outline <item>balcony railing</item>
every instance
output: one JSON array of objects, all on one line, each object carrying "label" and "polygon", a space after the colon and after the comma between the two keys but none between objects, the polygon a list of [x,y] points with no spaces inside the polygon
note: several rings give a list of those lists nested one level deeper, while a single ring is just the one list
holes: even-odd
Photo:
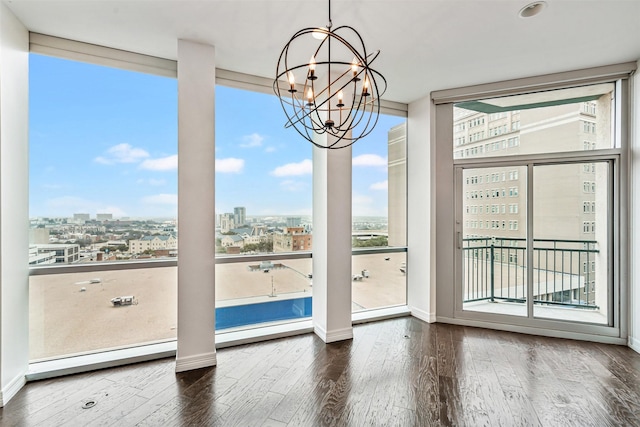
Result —
[{"label": "balcony railing", "polygon": [[[598,250],[596,241],[572,240],[534,239],[533,252],[533,303],[543,305],[557,305],[591,309],[598,309],[595,300],[595,286]],[[464,302],[485,301],[494,301],[526,302],[528,274],[527,275],[526,238],[463,238],[463,262]]]}]

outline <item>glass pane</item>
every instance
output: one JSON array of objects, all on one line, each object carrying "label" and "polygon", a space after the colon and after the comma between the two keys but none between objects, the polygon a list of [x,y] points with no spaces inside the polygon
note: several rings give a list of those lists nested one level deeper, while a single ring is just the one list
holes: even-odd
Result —
[{"label": "glass pane", "polygon": [[383,253],[356,255],[352,256],[352,271],[353,275],[352,288],[352,308],[353,312],[406,304],[406,252],[398,253]]},{"label": "glass pane", "polygon": [[[29,239],[29,265],[102,263],[147,258],[168,258],[177,256],[177,81],[173,79],[34,54],[30,54],[29,197],[30,232]],[[33,276],[30,281],[30,357],[34,359],[54,357],[175,338],[175,270],[159,268],[102,272],[98,275],[78,273]],[[127,298],[117,309],[111,299],[134,296],[139,305],[129,304]]]},{"label": "glass pane", "polygon": [[[312,145],[284,126],[280,104],[274,95],[226,87],[217,85],[216,90],[216,252],[218,258],[269,253],[311,252],[312,248]],[[312,264],[310,258],[293,260],[240,263],[217,263],[216,268],[216,331],[223,331],[279,321],[286,321],[311,316],[311,296]]]},{"label": "glass pane", "polygon": [[406,246],[406,118],[387,115],[381,115],[374,131],[364,139],[353,145],[352,199],[353,219],[353,247],[371,247]]},{"label": "glass pane", "polygon": [[[406,247],[406,141],[407,137],[406,118],[388,115],[380,115],[377,126],[372,133],[352,146],[352,216],[352,244],[354,248],[377,247],[383,248],[391,246]],[[406,253],[378,253],[380,254],[357,255],[352,256],[352,303],[353,311],[357,311],[406,304]]]},{"label": "glass pane", "polygon": [[312,258],[277,260],[216,264],[216,331],[226,331],[241,328],[253,327],[257,324],[261,324],[299,319],[311,316],[312,278]]},{"label": "glass pane", "polygon": [[534,316],[541,317],[604,324],[608,323],[609,289],[608,270],[608,208],[610,204],[609,181],[609,164],[604,162],[535,166],[534,174]]},{"label": "glass pane", "polygon": [[29,293],[29,322],[30,360],[50,359],[77,354],[172,340],[176,340],[177,304],[177,267],[153,268],[30,276]]},{"label": "glass pane", "polygon": [[216,232],[216,253],[237,255],[278,252],[312,251],[311,225],[312,201],[312,145],[283,126],[282,112],[278,99],[272,95],[220,86],[216,86],[216,189],[215,200],[217,217]]},{"label": "glass pane", "polygon": [[611,122],[614,84],[601,84],[597,85],[460,103],[454,105],[454,130],[453,153],[455,159],[578,151],[610,148],[614,147]]},{"label": "glass pane", "polygon": [[463,306],[465,310],[527,316],[526,300],[527,296],[526,249],[526,166],[504,167],[469,169],[463,170],[463,224],[462,266]]}]

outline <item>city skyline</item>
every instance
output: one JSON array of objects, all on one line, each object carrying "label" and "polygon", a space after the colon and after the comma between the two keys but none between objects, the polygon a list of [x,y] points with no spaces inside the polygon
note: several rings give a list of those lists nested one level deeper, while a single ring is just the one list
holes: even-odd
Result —
[{"label": "city skyline", "polygon": [[[74,213],[112,213],[115,218],[175,218],[177,214],[177,81],[173,79],[31,54],[30,59],[30,217],[72,217]],[[284,117],[275,96],[220,86],[216,86],[216,209],[217,213],[232,212],[235,206],[244,206],[254,215],[311,215],[312,147],[291,129],[284,129]],[[387,132],[392,126],[404,122],[406,118],[381,115],[378,125],[371,135],[353,146],[353,216],[387,216]]]}]

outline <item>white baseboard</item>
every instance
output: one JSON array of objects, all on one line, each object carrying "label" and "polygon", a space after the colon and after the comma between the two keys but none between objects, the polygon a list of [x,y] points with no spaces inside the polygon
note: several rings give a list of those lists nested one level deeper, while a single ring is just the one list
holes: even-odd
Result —
[{"label": "white baseboard", "polygon": [[339,341],[348,340],[353,338],[353,327],[344,328],[327,332],[325,329],[315,324],[314,329],[314,333],[320,337],[325,343],[330,343]]},{"label": "white baseboard", "polygon": [[200,354],[192,356],[182,357],[178,354],[176,358],[176,365],[175,372],[177,373],[197,369],[215,366],[217,364],[217,360],[216,351],[210,353]]},{"label": "white baseboard", "polygon": [[0,408],[4,407],[9,401],[26,383],[26,379],[24,373],[17,376],[12,380],[4,387],[0,391]]},{"label": "white baseboard", "polygon": [[629,336],[628,339],[628,346],[632,349],[638,353],[640,353],[640,340],[636,339],[633,337]]},{"label": "white baseboard", "polygon": [[436,321],[436,317],[434,313],[430,313],[420,309],[414,307],[410,307],[411,313],[411,315],[415,317],[428,323],[435,323]]}]

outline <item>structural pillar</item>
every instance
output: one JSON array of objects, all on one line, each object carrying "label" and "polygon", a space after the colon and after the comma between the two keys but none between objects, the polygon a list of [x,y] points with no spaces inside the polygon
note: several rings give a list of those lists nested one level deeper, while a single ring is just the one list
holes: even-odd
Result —
[{"label": "structural pillar", "polygon": [[215,334],[215,116],[215,49],[211,46],[184,40],[178,40],[178,79],[178,303],[176,373],[216,365]]},{"label": "structural pillar", "polygon": [[20,389],[25,383],[25,374],[28,370],[29,350],[29,277],[28,254],[28,180],[29,176],[28,147],[28,87],[29,65],[29,32],[4,3],[0,3],[0,407],[4,406]]},{"label": "structural pillar", "polygon": [[[351,147],[332,150],[314,147],[313,152],[313,320],[314,332],[326,343],[349,339],[353,337],[351,313],[352,309],[352,285],[351,281],[352,247],[352,154]],[[325,134],[319,138],[328,138]]]}]

